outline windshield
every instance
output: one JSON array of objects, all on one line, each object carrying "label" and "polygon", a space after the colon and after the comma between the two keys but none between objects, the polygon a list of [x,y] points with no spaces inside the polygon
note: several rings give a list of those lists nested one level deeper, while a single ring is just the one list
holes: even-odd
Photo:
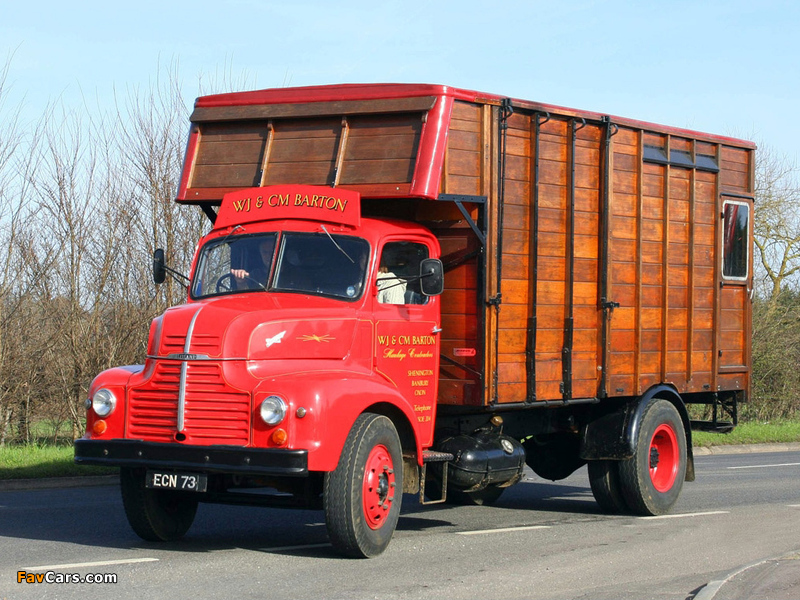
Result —
[{"label": "windshield", "polygon": [[[286,233],[282,235],[279,252],[275,253],[279,237],[275,232],[266,234],[229,236],[210,241],[202,248],[192,286],[192,297],[197,298],[217,295],[263,290],[300,292],[353,300],[360,297],[363,291],[369,254],[369,244],[363,239],[350,236],[302,233]],[[277,253],[277,267],[270,283],[270,276]]]},{"label": "windshield", "polygon": [[202,249],[192,287],[192,297],[197,297],[245,291],[266,289],[273,259],[277,236],[274,232],[269,234],[226,237],[209,242]]},{"label": "windshield", "polygon": [[283,236],[273,287],[275,290],[294,291],[351,299],[359,298],[363,291],[369,254],[369,244],[364,239],[349,236],[321,234],[287,233]]}]

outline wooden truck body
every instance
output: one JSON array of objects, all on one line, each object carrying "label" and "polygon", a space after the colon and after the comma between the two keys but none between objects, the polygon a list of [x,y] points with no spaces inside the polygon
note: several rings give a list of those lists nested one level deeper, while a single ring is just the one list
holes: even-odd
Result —
[{"label": "wooden truck body", "polygon": [[[320,467],[324,481],[309,494],[325,497],[345,459],[353,430],[369,414],[379,413],[393,421],[403,447],[403,490],[438,496],[464,502],[491,502],[521,477],[524,462],[544,478],[561,479],[588,462],[592,490],[603,509],[659,515],[675,504],[684,479],[694,479],[691,428],[726,432],[735,426],[738,402],[746,400],[750,384],[754,146],[748,142],[605,115],[441,86],[396,84],[277,89],[202,97],[196,102],[177,202],[199,205],[212,221],[231,215],[234,200],[281,197],[269,191],[309,185],[333,198],[337,189],[358,195],[363,219],[399,224],[435,237],[444,274],[444,293],[427,301],[434,317],[438,375],[408,375],[437,398],[433,406],[408,403],[410,418],[363,403],[362,413],[337,422],[342,442]],[[381,551],[389,541],[359,543],[359,523],[350,523],[354,538],[328,523],[334,544],[346,554],[371,555]],[[114,462],[93,451],[99,440],[85,439],[75,459],[90,463],[176,468],[168,463]],[[369,531],[380,530],[365,508]],[[410,308],[403,314],[410,323],[417,313]],[[430,493],[432,479],[443,494]]]}]

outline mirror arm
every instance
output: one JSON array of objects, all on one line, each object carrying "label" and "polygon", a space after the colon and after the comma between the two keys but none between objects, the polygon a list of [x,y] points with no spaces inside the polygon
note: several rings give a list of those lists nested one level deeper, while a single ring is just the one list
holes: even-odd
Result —
[{"label": "mirror arm", "polygon": [[[165,271],[169,273],[173,278],[177,282],[182,285],[187,286],[190,280],[188,277],[179,272],[174,270],[168,266],[164,265],[163,267]],[[181,281],[177,278],[180,278],[184,281]]]}]

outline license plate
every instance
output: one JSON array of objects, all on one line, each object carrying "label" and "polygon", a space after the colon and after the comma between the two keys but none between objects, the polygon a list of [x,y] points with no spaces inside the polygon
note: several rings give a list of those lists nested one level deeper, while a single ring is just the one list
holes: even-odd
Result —
[{"label": "license plate", "polygon": [[201,492],[205,492],[207,488],[207,476],[203,474],[174,472],[166,472],[148,471],[146,479],[146,487],[156,489],[168,489],[182,491]]}]

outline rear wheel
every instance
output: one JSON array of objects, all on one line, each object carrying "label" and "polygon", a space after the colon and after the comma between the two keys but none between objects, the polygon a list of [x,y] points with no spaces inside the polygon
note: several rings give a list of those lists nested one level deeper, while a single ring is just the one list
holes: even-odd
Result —
[{"label": "rear wheel", "polygon": [[365,413],[357,419],[348,436],[337,467],[334,471],[326,474],[324,484],[324,508],[329,536],[335,549],[346,556],[357,557],[371,557],[382,553],[389,544],[399,517],[402,499],[403,479],[402,449],[396,429],[390,419],[381,415]]},{"label": "rear wheel", "polygon": [[598,460],[588,462],[588,470],[591,489],[596,501],[603,511],[614,514],[627,512],[628,508],[623,496],[620,485],[617,461],[605,460]]},{"label": "rear wheel", "polygon": [[622,493],[626,503],[635,513],[646,515],[661,515],[669,511],[679,497],[685,477],[687,464],[686,436],[682,420],[675,406],[669,401],[662,399],[654,399],[645,410],[636,439],[634,457],[619,462],[619,474]]},{"label": "rear wheel", "polygon": [[149,489],[145,487],[145,476],[147,472],[143,469],[121,468],[120,475],[121,489],[124,509],[130,525],[137,535],[146,541],[173,541],[182,538],[191,526],[195,517],[199,501],[178,492],[163,490]]}]

